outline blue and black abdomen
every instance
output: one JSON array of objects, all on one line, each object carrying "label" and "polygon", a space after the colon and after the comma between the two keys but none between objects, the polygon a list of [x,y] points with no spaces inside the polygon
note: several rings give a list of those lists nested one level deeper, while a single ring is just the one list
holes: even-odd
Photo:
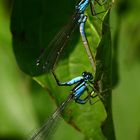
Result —
[{"label": "blue and black abdomen", "polygon": [[73,89],[73,93],[75,96],[75,98],[79,98],[87,88],[86,84],[84,83],[86,82],[82,82],[82,83],[78,85]]}]

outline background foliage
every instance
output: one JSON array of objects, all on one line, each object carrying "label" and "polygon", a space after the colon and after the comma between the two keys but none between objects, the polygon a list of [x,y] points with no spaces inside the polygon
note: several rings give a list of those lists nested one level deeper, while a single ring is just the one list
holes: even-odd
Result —
[{"label": "background foliage", "polygon": [[[135,2],[122,0],[117,2],[116,3],[111,12],[111,28],[113,40],[113,81],[114,87],[112,95],[112,99],[113,119],[114,121],[116,138],[119,140],[127,139],[128,140],[136,140],[140,139],[139,132],[140,121],[139,120],[140,116],[139,109],[140,105],[139,100],[139,73],[140,69],[139,44],[140,41],[139,36],[139,24],[140,22],[138,17],[139,13],[139,1],[137,0]],[[8,1],[1,0],[0,3],[0,45],[0,62],[1,66],[0,71],[1,71],[0,92],[1,97],[0,98],[0,139],[20,139],[32,129],[36,127],[39,123],[44,121],[47,117],[54,109],[54,103],[46,93],[47,92],[41,89],[38,85],[20,71],[16,64],[12,49],[11,40],[11,36],[9,27],[10,25],[10,14],[9,5]],[[77,139],[84,139],[83,135],[64,122],[63,122],[56,133],[53,139]]]}]

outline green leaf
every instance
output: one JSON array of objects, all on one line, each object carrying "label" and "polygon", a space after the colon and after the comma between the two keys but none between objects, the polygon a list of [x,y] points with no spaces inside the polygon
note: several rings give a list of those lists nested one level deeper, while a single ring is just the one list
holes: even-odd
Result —
[{"label": "green leaf", "polygon": [[101,99],[103,102],[107,112],[107,118],[105,122],[103,123],[102,127],[104,134],[108,139],[109,140],[115,140],[114,129],[112,118],[112,113],[111,100],[111,96],[112,78],[112,57],[111,52],[112,54],[111,43],[111,34],[109,26],[109,17],[110,13],[109,11],[105,18],[103,24],[102,34],[102,38],[98,47],[97,50],[96,59],[95,57],[96,63],[96,69],[95,82],[98,83],[98,87],[100,92],[103,96],[103,100],[101,97]]},{"label": "green leaf", "polygon": [[34,0],[15,0],[13,6],[13,8],[11,20],[11,29],[12,33],[13,47],[17,62],[22,71],[32,76],[39,75],[43,73],[45,71],[41,68],[37,70],[36,62],[39,57],[44,49],[47,47],[50,42],[62,27],[68,22],[70,15],[72,15],[72,11],[74,10],[75,1],[68,1],[63,0],[59,1],[55,1],[54,5],[54,1]]},{"label": "green leaf", "polygon": [[[37,76],[44,73],[43,67],[37,70],[36,61],[41,53],[41,48],[45,48],[64,24],[66,24],[74,8],[75,2],[69,1],[56,1],[54,6],[54,2],[48,1],[41,1],[37,0],[31,1],[20,0],[15,0],[13,9],[12,18],[11,28],[13,36],[13,44],[15,56],[18,63],[21,69],[26,73],[32,76]],[[100,101],[93,106],[87,104],[83,106],[73,102],[70,107],[66,110],[64,114],[64,118],[74,127],[81,132],[88,138],[99,140],[106,140],[101,127],[107,116],[103,103]],[[58,77],[60,81],[67,81],[77,76],[81,75],[83,71],[88,71],[93,72],[87,55],[81,39],[78,29],[72,36],[68,44],[64,49],[62,54],[59,59],[55,72]],[[100,61],[101,66],[109,68],[111,58],[110,51],[111,53],[110,44],[107,42],[111,40],[110,33],[104,28],[102,29],[102,21],[106,16],[105,20],[109,16],[108,12],[104,13],[99,16],[101,20],[96,17],[92,17],[89,7],[87,10],[88,19],[86,25],[86,34],[94,56],[97,52],[96,58],[97,64],[97,75],[95,75],[95,79],[97,82],[98,78],[102,81],[101,77],[102,73],[100,70],[101,69],[98,65],[98,61]],[[67,97],[71,88],[69,87],[60,87],[56,86],[56,82],[51,74],[46,74],[34,78],[40,85],[48,91],[51,97],[55,100],[58,106]],[[108,80],[107,74],[111,74],[103,70],[103,74],[107,76],[102,79],[106,81],[104,87],[110,87],[110,76]],[[97,10],[102,11],[106,8],[103,7],[97,7]],[[108,30],[109,21],[108,20],[104,22]],[[105,47],[105,53],[102,53],[102,47],[103,43]],[[95,51],[99,44],[99,50]],[[102,54],[109,54],[109,56],[105,55]],[[64,8],[66,9],[64,13]]]},{"label": "green leaf", "polygon": [[[74,127],[79,131],[83,133],[87,138],[97,139],[101,140],[106,139],[103,134],[102,131],[102,124],[106,119],[106,111],[102,102],[99,102],[92,106],[88,104],[82,106],[73,102],[70,107],[66,111],[64,115],[64,118]],[[68,58],[62,59],[59,63],[55,72],[57,75],[60,81],[67,81],[72,78],[79,75],[84,71],[92,71],[87,55],[85,51],[81,46],[82,46],[81,40],[80,39],[74,50]],[[47,76],[43,76],[36,78],[35,78],[43,87],[49,91],[50,91],[50,95],[55,100],[58,105],[68,96],[67,93],[69,93],[70,89],[69,87],[55,87],[56,83],[53,78],[52,75],[45,75]],[[86,30],[89,41],[91,46],[93,46],[92,50],[96,48],[98,45],[101,39],[101,37],[99,33],[94,26],[93,26],[91,21],[87,22]],[[111,47],[106,40],[106,39],[110,41],[111,37],[107,34],[102,40],[102,44],[106,43],[106,52],[111,52],[110,47]],[[105,63],[110,65],[111,59],[112,58],[110,58],[109,62],[105,55],[99,57],[100,59],[104,59],[105,58]],[[100,50],[97,50],[97,55],[96,60],[100,52]],[[108,25],[109,25],[108,22],[110,21],[105,21],[104,23]],[[94,43],[92,36],[96,37],[95,38]],[[67,54],[67,49],[65,49],[65,53]],[[102,34],[101,30],[101,26],[100,29],[100,33]],[[109,53],[109,57],[111,57],[111,53],[110,55]],[[108,18],[109,14],[107,14]],[[91,28],[91,26],[93,27],[95,28]],[[91,29],[93,29],[92,31],[91,33]],[[110,78],[109,81],[107,82],[110,82]],[[80,54],[79,52],[80,49]],[[63,58],[63,53],[62,56]],[[109,73],[104,73],[107,74]]]}]

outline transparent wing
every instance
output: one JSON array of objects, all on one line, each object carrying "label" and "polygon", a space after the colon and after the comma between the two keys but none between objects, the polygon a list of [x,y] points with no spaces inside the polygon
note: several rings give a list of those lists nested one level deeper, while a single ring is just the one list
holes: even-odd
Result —
[{"label": "transparent wing", "polygon": [[71,35],[77,26],[78,24],[77,20],[78,21],[80,15],[76,12],[75,12],[73,16],[72,17],[72,18],[68,24],[60,30],[60,31],[54,38],[46,48],[44,51],[37,60],[37,66],[44,68],[44,71],[49,71],[53,69],[55,64],[56,63],[59,56],[64,47],[69,39]]},{"label": "transparent wing", "polygon": [[53,129],[55,129],[56,124],[60,116],[61,114],[62,116],[63,111],[72,100],[74,96],[74,94],[70,94],[68,97],[56,110],[49,118],[45,124],[40,128],[35,131],[37,132],[33,132],[35,133],[28,139],[31,140],[48,140],[51,135],[53,131]]}]

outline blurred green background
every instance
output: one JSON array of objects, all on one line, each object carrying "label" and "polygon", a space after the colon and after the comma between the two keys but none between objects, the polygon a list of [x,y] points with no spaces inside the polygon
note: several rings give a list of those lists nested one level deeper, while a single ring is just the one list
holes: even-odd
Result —
[{"label": "blurred green background", "polygon": [[[128,140],[140,140],[140,78],[139,74],[140,70],[140,24],[139,11],[140,1],[138,0],[133,1],[129,0],[120,0],[115,3],[112,9],[111,14],[111,30],[112,34],[113,54],[113,82],[114,86],[112,94],[112,101],[113,117],[115,129],[116,139],[121,140],[127,139]],[[13,52],[12,47],[12,43],[10,29],[11,0],[0,0],[0,65],[1,63],[0,70],[1,79],[0,82],[0,139],[14,140],[21,139],[26,135],[33,131],[33,128],[37,127],[41,120],[45,120],[49,115],[55,108],[55,104],[45,91],[29,77],[20,71],[16,63]],[[54,136],[54,140],[63,140],[65,139],[70,140],[81,140],[86,139],[83,135],[74,129],[69,125],[63,121],[62,121],[56,132]],[[49,104],[50,107],[46,109]]]}]

